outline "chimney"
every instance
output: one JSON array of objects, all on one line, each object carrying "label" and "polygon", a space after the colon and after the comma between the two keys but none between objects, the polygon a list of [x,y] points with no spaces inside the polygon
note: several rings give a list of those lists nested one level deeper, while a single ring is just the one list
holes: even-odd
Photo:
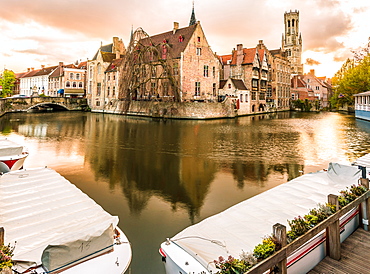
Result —
[{"label": "chimney", "polygon": [[27,68],[27,72],[30,72],[30,68]]},{"label": "chimney", "polygon": [[112,53],[116,53],[119,49],[119,38],[117,37],[113,37],[113,42]]},{"label": "chimney", "polygon": [[173,33],[174,35],[179,28],[179,23],[178,22],[174,22]]},{"label": "chimney", "polygon": [[33,69],[35,68],[31,67],[31,71],[35,70]]},{"label": "chimney", "polygon": [[59,67],[63,67],[63,62],[59,62],[59,66],[58,64]]},{"label": "chimney", "polygon": [[41,65],[41,69],[44,69],[45,67],[45,65]]},{"label": "chimney", "polygon": [[241,65],[242,64],[244,59],[243,44],[237,44],[237,49],[236,56],[237,54],[236,63],[237,65]]},{"label": "chimney", "polygon": [[315,76],[315,70],[314,69],[310,69],[310,70],[309,74],[313,76]]}]

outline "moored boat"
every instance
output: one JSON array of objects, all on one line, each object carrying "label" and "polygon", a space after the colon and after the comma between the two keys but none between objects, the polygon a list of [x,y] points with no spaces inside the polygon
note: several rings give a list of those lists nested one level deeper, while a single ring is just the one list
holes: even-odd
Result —
[{"label": "moored boat", "polygon": [[[289,227],[287,220],[291,220],[296,217],[303,216],[320,203],[323,204],[327,202],[327,194],[339,194],[340,191],[353,184],[357,184],[362,172],[358,167],[331,163],[327,171],[321,171],[300,176],[295,179],[251,198],[185,229],[161,244],[160,253],[164,262],[166,273],[215,273],[219,271],[213,262],[221,256],[225,258],[231,257],[238,258],[244,252],[252,252],[265,236],[271,235],[273,225],[279,223]],[[307,273],[326,256],[325,239],[325,230],[296,249],[287,259],[288,273]],[[340,240],[344,241],[359,225],[358,209],[353,209],[343,216],[340,220],[341,233]]]},{"label": "moored boat", "polygon": [[0,139],[0,162],[5,163],[5,167],[4,164],[1,169],[5,169],[0,171],[4,172],[11,171],[12,171],[20,169],[23,167],[24,162],[28,155],[28,151],[25,151],[24,147],[10,140],[6,139]]},{"label": "moored boat", "polygon": [[130,243],[125,235],[118,226],[118,217],[110,215],[85,194],[54,170],[47,168],[38,168],[12,171],[0,177],[0,223],[5,231],[5,242],[15,246],[13,260],[15,264],[12,269],[17,273],[61,273],[65,274],[96,273],[104,273],[119,274],[123,273],[128,269],[132,255]]}]

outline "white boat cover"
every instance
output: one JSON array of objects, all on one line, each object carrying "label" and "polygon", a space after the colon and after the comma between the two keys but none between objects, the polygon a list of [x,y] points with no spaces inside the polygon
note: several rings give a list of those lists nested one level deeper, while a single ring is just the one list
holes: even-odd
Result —
[{"label": "white boat cover", "polygon": [[16,244],[13,260],[23,261],[38,265],[42,263],[45,268],[51,271],[89,255],[105,251],[113,245],[113,229],[118,225],[118,217],[112,216],[104,210],[90,198],[67,180],[55,171],[48,168],[39,168],[10,172],[0,177],[0,224],[5,228],[5,243]]},{"label": "white boat cover", "polygon": [[370,154],[367,154],[357,159],[353,164],[353,165],[366,167],[369,168],[370,166]]},{"label": "white boat cover", "polygon": [[0,139],[0,158],[9,156],[18,155],[22,154],[23,150],[23,146],[20,145],[14,142],[7,139]]},{"label": "white boat cover", "polygon": [[309,210],[317,207],[318,203],[327,203],[327,195],[332,194],[338,195],[340,190],[344,190],[348,186],[357,182],[361,172],[357,167],[341,165],[335,163],[331,163],[327,172],[321,171],[300,176],[295,179],[242,202],[220,213],[210,217],[200,222],[185,229],[176,235],[171,239],[206,266],[213,268],[212,262],[220,256],[227,258],[230,254],[237,259],[242,252],[253,252],[254,247],[262,242],[262,238],[272,234],[272,226],[277,223],[281,223],[290,229],[287,220],[291,220],[295,217],[307,214]]}]

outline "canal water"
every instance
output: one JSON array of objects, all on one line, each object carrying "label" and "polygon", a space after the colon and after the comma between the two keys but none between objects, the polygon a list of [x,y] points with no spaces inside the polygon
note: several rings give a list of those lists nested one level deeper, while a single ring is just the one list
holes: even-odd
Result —
[{"label": "canal water", "polygon": [[370,151],[370,123],[354,119],[353,116],[336,113],[305,113],[287,112],[275,114],[252,116],[234,119],[202,121],[137,119],[115,115],[75,112],[59,112],[55,113],[20,113],[8,114],[0,118],[0,131],[2,135],[26,146],[30,153],[25,163],[26,168],[47,166],[56,170],[102,206],[108,212],[119,217],[119,225],[132,243],[133,259],[128,273],[165,273],[158,250],[161,242],[187,227],[242,201],[303,174],[326,168],[330,162],[349,163]]}]

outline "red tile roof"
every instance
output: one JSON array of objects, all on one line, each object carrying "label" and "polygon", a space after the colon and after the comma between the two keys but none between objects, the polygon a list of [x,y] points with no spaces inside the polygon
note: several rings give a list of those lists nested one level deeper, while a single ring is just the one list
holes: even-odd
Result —
[{"label": "red tile roof", "polygon": [[[244,48],[243,51],[244,58],[243,59],[242,64],[253,64],[256,53],[256,48]],[[237,51],[233,51],[231,64],[234,65],[236,65],[237,55]]]}]

